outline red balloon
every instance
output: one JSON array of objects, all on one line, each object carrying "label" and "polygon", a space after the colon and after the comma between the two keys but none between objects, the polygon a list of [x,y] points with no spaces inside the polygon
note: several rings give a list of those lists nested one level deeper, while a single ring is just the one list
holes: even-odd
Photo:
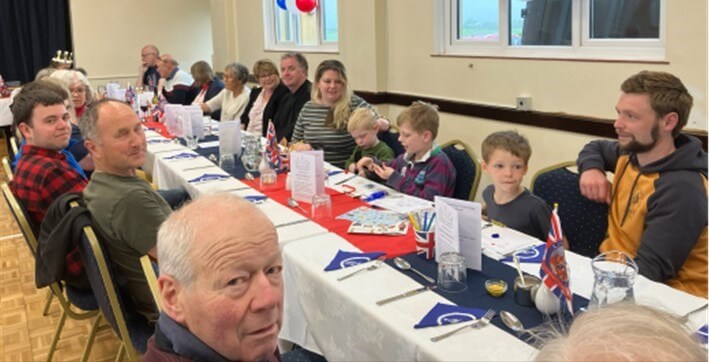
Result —
[{"label": "red balloon", "polygon": [[314,10],[317,6],[317,0],[296,0],[296,6],[300,11],[305,13],[309,13]]}]

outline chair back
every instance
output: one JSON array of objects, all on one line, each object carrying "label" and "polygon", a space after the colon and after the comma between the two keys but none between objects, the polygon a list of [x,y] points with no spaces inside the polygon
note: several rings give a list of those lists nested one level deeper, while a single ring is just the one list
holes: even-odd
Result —
[{"label": "chair back", "polygon": [[11,135],[10,140],[11,153],[10,158],[12,160],[14,160],[16,155],[18,154],[19,150],[17,139],[16,137],[12,136]]},{"label": "chair back", "polygon": [[144,353],[147,346],[147,341],[154,331],[143,316],[134,311],[133,305],[128,305],[130,298],[122,296],[115,280],[115,275],[102,245],[91,226],[84,226],[80,249],[86,271],[100,309],[104,317],[109,323],[122,342],[125,351],[130,360],[138,360],[139,353]]},{"label": "chair back", "polygon": [[593,258],[599,253],[598,248],[606,236],[608,225],[608,205],[597,203],[586,198],[580,193],[579,184],[580,175],[567,169],[576,165],[571,161],[550,166],[537,172],[532,180],[532,192],[547,202],[551,208],[556,202],[559,206],[558,212],[564,234],[568,239],[570,251]]},{"label": "chair back", "polygon": [[2,166],[5,173],[8,181],[12,181],[14,177],[14,174],[9,160],[7,156],[3,156],[1,162],[2,162]]},{"label": "chair back", "polygon": [[158,312],[162,312],[162,300],[157,280],[158,272],[158,265],[150,259],[150,256],[146,254],[140,258],[141,266],[145,276],[155,304]]},{"label": "chair back", "polygon": [[477,157],[467,144],[459,140],[454,140],[442,145],[441,148],[451,161],[456,171],[456,178],[455,189],[453,197],[457,199],[473,201],[477,192],[481,173],[480,165]]},{"label": "chair back", "polygon": [[34,257],[37,249],[37,239],[35,229],[28,219],[26,212],[21,204],[9,187],[8,183],[3,183],[1,186],[4,198],[11,212],[22,232],[24,236],[24,238]]},{"label": "chair back", "polygon": [[388,131],[380,131],[377,135],[380,141],[384,142],[386,144],[393,150],[395,157],[397,157],[405,152],[404,148],[398,140],[399,136],[398,130],[392,125]]}]

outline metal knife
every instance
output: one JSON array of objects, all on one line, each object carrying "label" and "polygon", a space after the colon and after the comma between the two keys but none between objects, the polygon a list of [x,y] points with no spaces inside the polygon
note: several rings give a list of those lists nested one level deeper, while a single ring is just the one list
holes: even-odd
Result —
[{"label": "metal knife", "polygon": [[430,286],[426,286],[408,291],[398,295],[381,300],[375,303],[380,306],[409,297],[419,294],[426,291],[435,289],[436,288],[435,284]]}]

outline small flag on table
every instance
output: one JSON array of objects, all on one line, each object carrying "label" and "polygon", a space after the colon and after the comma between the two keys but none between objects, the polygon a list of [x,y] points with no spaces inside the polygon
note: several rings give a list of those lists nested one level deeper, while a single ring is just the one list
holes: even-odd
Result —
[{"label": "small flag on table", "polygon": [[158,102],[156,106],[152,108],[151,112],[151,116],[153,117],[156,122],[162,120],[162,119],[164,115],[164,108],[167,102],[165,98],[161,93],[158,97]]},{"label": "small flag on table", "polygon": [[441,303],[437,303],[422,319],[414,328],[420,328],[443,325],[460,323],[469,321],[473,321],[482,318],[486,311],[484,309],[460,307],[460,306]]},{"label": "small flag on table", "polygon": [[708,342],[708,334],[709,326],[706,324],[700,328],[696,333],[697,336],[702,344],[707,344]]},{"label": "small flag on table", "polygon": [[273,169],[278,170],[281,168],[281,164],[280,151],[278,143],[274,123],[269,119],[266,138],[267,138],[266,149],[265,149],[269,164]]},{"label": "small flag on table", "polygon": [[571,292],[569,286],[569,282],[563,244],[563,236],[559,218],[557,213],[558,205],[555,206],[551,216],[551,223],[540,268],[540,275],[544,284],[559,298],[565,298],[569,313],[573,315],[572,298]]},{"label": "small flag on table", "polygon": [[135,93],[131,85],[129,84],[128,83],[127,89],[125,93],[125,100],[131,107],[131,108],[135,109]]},{"label": "small flag on table", "polygon": [[383,252],[359,253],[360,252],[350,252],[339,250],[335,256],[328,266],[323,270],[330,271],[354,266],[377,259],[386,254]]}]

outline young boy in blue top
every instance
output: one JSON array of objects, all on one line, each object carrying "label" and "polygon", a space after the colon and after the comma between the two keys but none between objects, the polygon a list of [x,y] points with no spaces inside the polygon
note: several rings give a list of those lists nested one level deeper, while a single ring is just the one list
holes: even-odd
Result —
[{"label": "young boy in blue top", "polygon": [[487,187],[483,192],[483,198],[487,215],[490,220],[496,222],[544,241],[546,240],[550,224],[550,208],[542,199],[532,194],[522,185],[522,181],[528,169],[528,163],[532,150],[526,138],[513,131],[503,131],[490,134],[484,141],[482,145],[482,154],[483,158],[482,167],[483,171],[489,174],[493,184]]},{"label": "young boy in blue top", "polygon": [[455,186],[456,171],[448,157],[434,141],[437,135],[439,124],[439,116],[435,106],[418,100],[402,112],[397,119],[400,132],[399,141],[407,152],[386,163],[380,163],[369,157],[365,157],[357,163],[358,168],[367,167],[385,181],[387,185],[403,193],[433,201],[434,195],[453,196]]}]

